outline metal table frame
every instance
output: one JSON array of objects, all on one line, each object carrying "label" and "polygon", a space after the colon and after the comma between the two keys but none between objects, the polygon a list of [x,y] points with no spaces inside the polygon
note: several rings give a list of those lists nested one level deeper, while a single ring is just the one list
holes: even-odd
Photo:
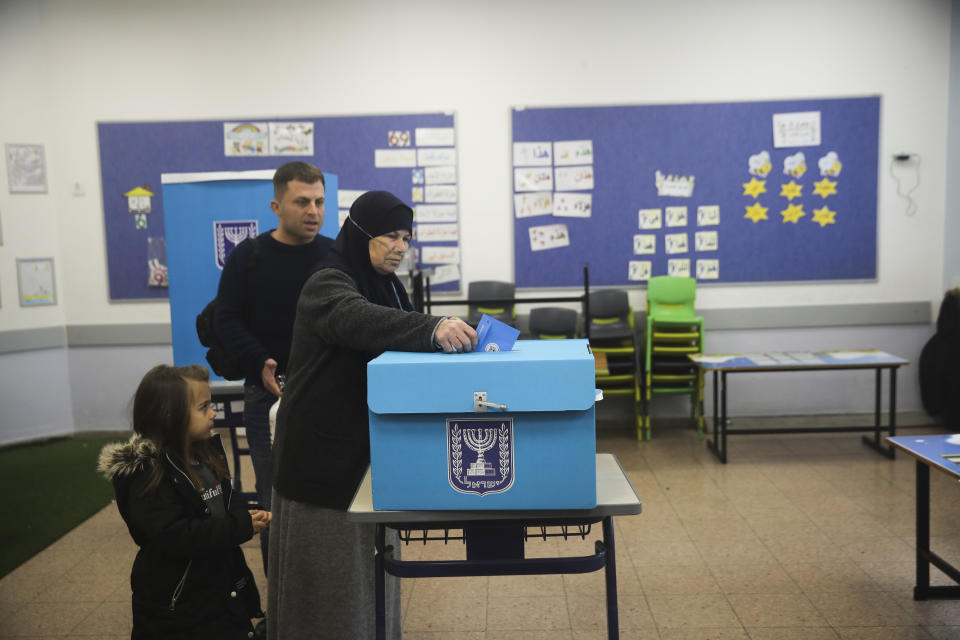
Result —
[{"label": "metal table frame", "polygon": [[[218,414],[214,421],[215,428],[227,428],[230,440],[233,465],[232,487],[234,492],[240,495],[249,504],[259,504],[259,498],[255,491],[243,491],[242,486],[240,468],[240,455],[250,455],[250,447],[240,447],[236,429],[243,426],[243,416],[244,386],[242,381],[212,381],[210,385],[212,402],[220,407],[215,407]],[[222,418],[219,414],[222,409]],[[238,408],[235,403],[240,403]]]},{"label": "metal table frame", "polygon": [[[947,444],[946,439],[950,436],[938,435],[887,437],[886,441],[893,446],[916,458],[916,583],[914,589],[914,600],[921,601],[929,599],[960,599],[960,570],[948,562],[930,549],[930,468],[933,467],[955,479],[960,480],[960,467],[940,458],[940,453]],[[930,565],[935,566],[954,581],[959,586],[930,586]],[[953,445],[953,452],[960,453],[960,445]]]},{"label": "metal table frame", "polygon": [[[385,574],[412,578],[427,577],[481,576],[587,573],[605,568],[608,639],[619,639],[615,551],[613,516],[641,513],[641,503],[618,461],[612,454],[597,454],[597,506],[593,509],[502,511],[375,511],[372,507],[371,477],[368,469],[348,511],[348,519],[360,522],[376,523],[376,623],[378,640],[385,638]],[[387,527],[401,531],[423,531],[426,538],[429,531],[462,529],[467,548],[467,560],[445,561],[405,561],[394,558],[393,549],[384,542]],[[523,543],[526,537],[541,537],[548,527],[562,527],[564,537],[586,538],[593,523],[601,523],[603,539],[595,542],[595,553],[589,556],[542,558],[523,558]],[[578,533],[568,533],[575,528]]]},{"label": "metal table frame", "polygon": [[[862,436],[863,443],[890,458],[894,458],[895,450],[881,442],[881,432],[884,428],[881,421],[882,391],[882,373],[883,369],[889,370],[888,425],[889,436],[896,436],[896,374],[899,367],[910,363],[906,360],[890,355],[891,360],[866,363],[843,363],[764,365],[726,365],[722,363],[697,362],[696,356],[689,356],[703,371],[713,373],[713,419],[711,429],[712,438],[706,443],[723,464],[727,463],[727,435],[756,434],[777,434],[855,432],[873,431],[873,436]],[[735,429],[728,428],[727,396],[728,390],[727,375],[735,373],[754,373],[851,370],[856,369],[875,369],[875,391],[874,424],[869,426],[832,426]]]}]

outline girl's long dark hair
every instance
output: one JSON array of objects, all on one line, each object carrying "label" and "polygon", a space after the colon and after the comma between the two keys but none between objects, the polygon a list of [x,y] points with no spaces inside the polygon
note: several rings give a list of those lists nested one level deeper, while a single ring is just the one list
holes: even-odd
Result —
[{"label": "girl's long dark hair", "polygon": [[[169,450],[181,455],[187,451],[187,435],[190,418],[191,395],[188,381],[209,382],[209,373],[205,367],[198,365],[182,367],[173,367],[166,365],[157,365],[143,377],[134,396],[132,421],[135,432],[154,443],[159,451]],[[229,472],[225,461],[207,441],[198,441],[189,446],[189,452],[212,470],[218,481],[229,480]],[[154,465],[148,483],[140,494],[143,496],[153,492],[159,484],[164,474],[164,466],[158,463]],[[186,465],[186,471],[195,487],[199,489],[202,484],[190,465]]]}]

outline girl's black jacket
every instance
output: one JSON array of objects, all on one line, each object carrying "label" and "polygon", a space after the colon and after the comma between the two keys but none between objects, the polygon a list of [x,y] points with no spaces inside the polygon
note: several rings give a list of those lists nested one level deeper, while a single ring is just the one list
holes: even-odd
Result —
[{"label": "girl's black jacket", "polygon": [[[128,442],[108,445],[101,451],[98,470],[113,483],[118,509],[139,549],[131,573],[133,600],[133,638],[246,638],[251,631],[250,618],[262,617],[259,593],[239,545],[253,537],[252,521],[244,501],[231,501],[232,492],[229,480],[220,483],[228,513],[215,519],[190,481],[182,456],[168,450],[159,450],[153,442],[135,435]],[[149,480],[151,469],[158,464],[164,468],[164,475],[157,489],[146,497],[138,495]],[[226,458],[218,435],[213,442],[226,466]]]}]

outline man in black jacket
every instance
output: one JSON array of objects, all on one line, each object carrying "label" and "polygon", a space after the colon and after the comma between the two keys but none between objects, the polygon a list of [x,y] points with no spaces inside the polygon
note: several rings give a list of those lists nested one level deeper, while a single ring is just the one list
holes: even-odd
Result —
[{"label": "man in black jacket", "polygon": [[[274,174],[274,197],[269,206],[278,217],[277,228],[241,243],[229,255],[222,273],[217,294],[216,331],[227,348],[239,356],[246,373],[244,392],[244,422],[255,475],[258,499],[263,509],[269,510],[272,484],[270,458],[269,410],[282,392],[278,377],[284,373],[288,362],[297,302],[301,286],[314,265],[325,256],[334,240],[318,234],[324,220],[325,182],[320,170],[304,162],[290,162],[280,167]],[[268,536],[266,530],[261,537],[263,564],[266,573]]]}]

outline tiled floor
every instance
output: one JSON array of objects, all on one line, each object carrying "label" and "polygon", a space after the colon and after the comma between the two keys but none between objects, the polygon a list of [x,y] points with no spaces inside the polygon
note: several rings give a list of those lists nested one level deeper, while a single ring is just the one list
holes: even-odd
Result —
[{"label": "tiled floor", "polygon": [[[720,465],[691,429],[655,425],[653,441],[637,442],[627,431],[601,429],[597,449],[616,454],[643,501],[643,515],[616,519],[621,638],[679,640],[960,639],[960,601],[913,602],[914,462],[902,453],[893,462],[860,445],[858,434],[741,436],[729,440],[730,464]],[[109,506],[0,581],[0,637],[69,638],[129,638],[130,610],[128,576],[135,549],[113,505]],[[602,572],[587,575],[404,580],[403,587],[405,640],[590,640],[606,638]],[[935,551],[960,566],[960,488],[942,474],[932,473],[932,538]],[[589,554],[599,531],[585,541],[528,541],[527,556]],[[404,559],[463,557],[463,546],[431,544],[404,548]],[[258,547],[253,541],[244,546],[254,574],[262,575]],[[948,578],[933,570],[935,584],[949,584]],[[936,429],[927,427],[900,433],[928,433]]]}]

